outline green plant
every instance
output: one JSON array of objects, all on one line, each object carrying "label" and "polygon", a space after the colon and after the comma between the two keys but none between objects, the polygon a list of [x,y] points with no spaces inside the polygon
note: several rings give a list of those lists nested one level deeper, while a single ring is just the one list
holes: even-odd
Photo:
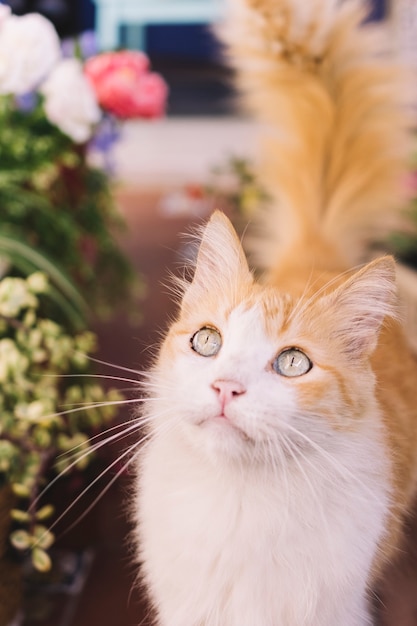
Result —
[{"label": "green plant", "polygon": [[271,199],[259,180],[253,163],[242,157],[232,156],[222,164],[212,169],[211,176],[209,181],[206,186],[206,193],[211,197],[220,198],[226,201],[232,212],[234,218],[240,220],[249,220],[255,211],[261,206],[266,206]]},{"label": "green plant", "polygon": [[108,173],[91,166],[87,157],[86,146],[75,143],[46,119],[41,97],[37,96],[30,112],[17,109],[15,98],[3,95],[0,99],[0,121],[2,130],[0,134],[0,204],[2,208],[0,223],[1,229],[0,254],[10,260],[9,274],[25,275],[38,268],[50,276],[55,302],[70,322],[79,328],[88,311],[107,315],[121,299],[130,300],[134,289],[135,278],[129,263],[119,248],[116,236],[124,226],[123,222],[114,205]]},{"label": "green plant", "polygon": [[[48,473],[54,469],[69,471],[73,468],[84,469],[90,458],[89,433],[103,427],[114,415],[115,409],[113,404],[121,398],[116,390],[105,391],[87,377],[78,377],[89,372],[89,355],[95,348],[95,336],[88,331],[71,336],[54,320],[41,317],[39,313],[40,301],[48,295],[48,283],[42,273],[35,273],[26,278],[5,277],[0,282],[0,484],[11,486],[16,499],[11,515],[14,523],[10,538],[12,545],[19,551],[30,551],[34,567],[43,572],[51,566],[48,551],[54,539],[46,523],[54,512],[50,504],[39,506],[38,497],[46,483]],[[76,451],[75,460],[71,461],[64,455],[72,450]],[[64,407],[78,406],[75,412]]]}]

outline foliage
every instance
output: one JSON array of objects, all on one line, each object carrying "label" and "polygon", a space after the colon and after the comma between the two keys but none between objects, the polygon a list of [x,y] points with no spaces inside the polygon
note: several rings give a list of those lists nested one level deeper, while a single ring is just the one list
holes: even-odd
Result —
[{"label": "foliage", "polygon": [[[14,527],[10,541],[17,550],[25,551],[30,550],[34,566],[41,571],[48,569],[51,564],[47,552],[54,538],[47,525],[53,512],[52,505],[39,505],[38,497],[45,483],[47,472],[54,467],[60,470],[84,469],[91,459],[88,433],[101,427],[113,417],[115,410],[112,403],[120,399],[119,393],[112,389],[106,392],[84,375],[89,373],[89,355],[95,348],[95,336],[88,331],[71,336],[53,320],[38,316],[40,299],[47,297],[48,284],[41,273],[34,273],[26,279],[7,277],[0,281],[0,481],[11,485],[18,503],[12,512]],[[71,458],[61,455],[73,450]],[[77,406],[75,412],[67,408]]]},{"label": "foliage", "polygon": [[[74,45],[69,59],[50,21],[35,12],[20,17],[12,15],[9,8],[0,3],[0,54],[2,61],[0,76],[0,231],[0,255],[10,261],[9,275],[26,275],[38,267],[49,275],[54,291],[55,311],[47,311],[55,316],[64,314],[74,327],[79,327],[90,311],[107,315],[116,305],[132,303],[138,286],[129,263],[119,248],[117,237],[124,225],[114,205],[109,172],[93,166],[90,157],[91,147],[104,153],[104,163],[109,162],[108,154],[119,135],[116,128],[119,119],[160,117],[164,113],[168,89],[162,77],[150,70],[149,60],[144,53],[128,51],[91,55],[91,41],[88,46],[90,58],[82,62],[82,45]],[[36,261],[30,249],[37,251]]]},{"label": "foliage", "polygon": [[91,456],[90,433],[99,431],[115,414],[114,403],[121,397],[116,390],[105,391],[89,377],[89,355],[95,348],[95,335],[85,331],[92,313],[105,315],[121,304],[127,308],[137,293],[135,276],[116,239],[125,225],[114,204],[109,171],[92,166],[90,148],[102,150],[105,159],[119,135],[116,131],[117,119],[158,117],[164,113],[168,87],[160,76],[149,71],[149,59],[140,52],[117,52],[93,56],[87,63],[81,60],[81,47],[76,45],[68,59],[51,23],[39,14],[12,15],[9,8],[0,3],[0,256],[0,487],[12,487],[17,504],[12,512],[13,524],[11,542],[17,551],[30,552],[34,566],[42,572],[51,567],[48,552],[54,538],[49,524],[53,509],[49,504],[40,504],[40,497],[53,471],[84,470]]},{"label": "foliage", "polygon": [[252,163],[244,158],[236,156],[231,156],[226,162],[216,167],[212,170],[211,179],[206,186],[206,193],[211,197],[221,198],[227,202],[231,209],[234,219],[248,221],[261,206],[266,206],[270,199],[267,193],[258,178]]},{"label": "foliage", "polygon": [[[28,245],[56,267],[57,271],[75,285],[89,305],[91,311],[105,313],[129,294],[133,281],[133,273],[127,260],[119,249],[114,235],[122,226],[122,221],[115,209],[107,173],[88,164],[85,146],[76,144],[46,119],[41,98],[37,95],[35,107],[29,112],[16,109],[14,98],[3,96],[0,100],[0,122],[2,129],[0,133],[0,204],[2,208],[0,223],[2,236]],[[26,263],[23,255],[15,255],[11,260],[15,272],[25,273]],[[9,250],[0,241],[0,253],[8,256]],[[86,315],[85,307],[77,313]]]}]

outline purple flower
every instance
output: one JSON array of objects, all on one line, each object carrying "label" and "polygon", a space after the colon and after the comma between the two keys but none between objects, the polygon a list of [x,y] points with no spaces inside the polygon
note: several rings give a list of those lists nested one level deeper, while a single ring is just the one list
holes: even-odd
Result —
[{"label": "purple flower", "polygon": [[25,113],[29,113],[34,110],[38,101],[38,97],[35,91],[31,91],[24,94],[19,95],[15,96],[15,102],[17,109]]},{"label": "purple flower", "polygon": [[97,39],[94,31],[85,31],[76,38],[67,38],[62,41],[62,53],[65,58],[71,58],[77,55],[78,51],[81,55],[82,59],[87,59],[97,54],[98,50]]},{"label": "purple flower", "polygon": [[89,144],[89,148],[94,151],[101,153],[103,161],[103,165],[108,174],[110,175],[114,174],[115,168],[113,149],[116,142],[120,139],[121,130],[117,120],[113,116],[105,114],[96,128],[96,131]]}]

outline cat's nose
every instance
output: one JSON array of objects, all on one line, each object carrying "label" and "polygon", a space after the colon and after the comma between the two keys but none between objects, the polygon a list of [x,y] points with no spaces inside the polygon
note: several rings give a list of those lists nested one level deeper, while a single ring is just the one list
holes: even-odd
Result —
[{"label": "cat's nose", "polygon": [[245,387],[239,382],[234,380],[227,380],[221,379],[213,382],[211,386],[218,394],[223,406],[229,402],[234,398],[245,393],[246,391]]}]

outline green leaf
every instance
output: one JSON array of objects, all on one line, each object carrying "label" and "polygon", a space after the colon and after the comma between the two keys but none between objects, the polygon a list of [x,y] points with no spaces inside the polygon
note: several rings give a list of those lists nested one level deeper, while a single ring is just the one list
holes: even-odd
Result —
[{"label": "green leaf", "polygon": [[52,564],[50,556],[46,552],[46,551],[39,547],[35,547],[32,551],[32,563],[36,570],[43,573],[48,572],[51,568]]},{"label": "green leaf", "polygon": [[36,525],[34,531],[33,538],[36,546],[45,550],[49,549],[54,542],[55,538],[54,534],[50,531],[43,525]]},{"label": "green leaf", "polygon": [[30,490],[28,486],[23,484],[18,483],[14,483],[13,485],[12,483],[12,489],[14,493],[17,497],[23,498],[27,498],[30,494]]},{"label": "green leaf", "polygon": [[28,513],[19,509],[12,509],[11,514],[12,519],[18,522],[27,523],[30,519],[30,517]]},{"label": "green leaf", "polygon": [[12,532],[10,536],[10,540],[13,546],[18,550],[25,550],[30,547],[32,543],[30,534],[24,530],[17,530]]},{"label": "green leaf", "polygon": [[41,254],[15,236],[2,234],[0,237],[0,252],[7,256],[15,264],[17,268],[27,274],[31,274],[38,269],[48,275],[55,288],[53,286],[49,288],[49,295],[62,309],[73,322],[76,327],[81,328],[85,327],[84,319],[88,316],[89,308],[83,297],[78,290],[68,278],[63,271],[57,268],[56,264],[51,261],[43,254]]},{"label": "green leaf", "polygon": [[51,505],[46,505],[37,511],[36,515],[36,519],[40,521],[47,519],[54,513],[54,507]]}]

